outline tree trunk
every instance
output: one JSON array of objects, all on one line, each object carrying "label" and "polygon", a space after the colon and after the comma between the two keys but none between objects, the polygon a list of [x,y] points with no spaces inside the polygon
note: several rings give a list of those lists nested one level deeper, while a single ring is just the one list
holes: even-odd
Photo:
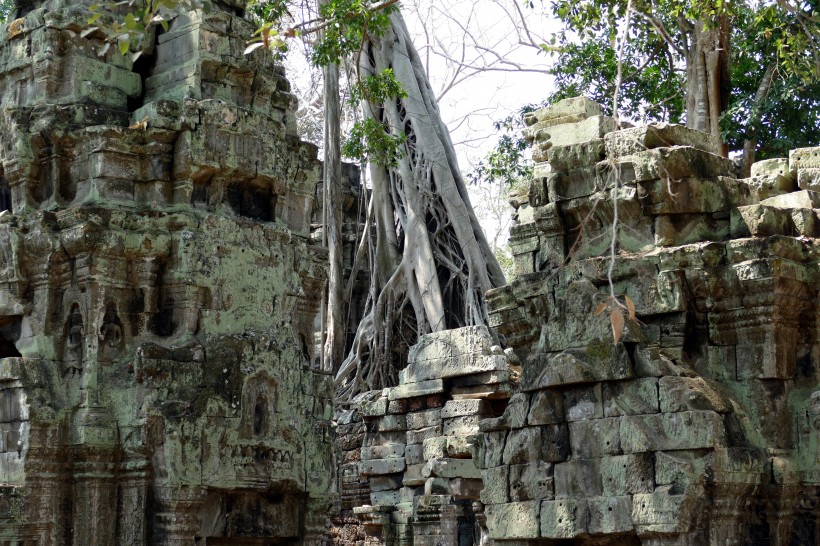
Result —
[{"label": "tree trunk", "polygon": [[[686,112],[687,126],[712,134],[720,139],[719,117],[728,106],[730,91],[729,25],[727,17],[723,16],[718,19],[716,26],[708,27],[701,21],[696,21],[692,27],[690,44],[687,54]],[[724,143],[723,154],[727,155],[728,151]]]},{"label": "tree trunk", "polygon": [[744,142],[740,177],[745,178],[751,176],[751,166],[755,162],[756,154],[756,150],[758,142],[756,125],[760,122],[761,116],[760,108],[768,95],[773,84],[776,73],[776,63],[771,63],[767,68],[756,91],[755,97],[751,109],[748,123],[749,129],[746,140]]},{"label": "tree trunk", "polygon": [[[341,142],[340,135],[341,113],[339,85],[339,68],[337,64],[329,64],[323,67],[324,133],[323,149],[324,153],[323,184],[323,241],[328,249],[329,257],[329,267],[323,328],[324,336],[322,350],[322,371],[335,372],[341,366],[345,346],[343,256],[341,233],[342,212],[341,187]],[[319,0],[320,7],[326,0]]]},{"label": "tree trunk", "polygon": [[409,96],[377,105],[364,104],[365,115],[378,119],[392,134],[406,135],[403,155],[393,167],[371,164],[372,198],[375,205],[376,239],[372,259],[371,286],[364,320],[359,324],[352,349],[336,378],[339,394],[343,399],[363,390],[396,385],[398,368],[407,350],[421,334],[469,325],[487,324],[484,292],[505,283],[502,271],[485,237],[470,203],[447,129],[441,119],[426,73],[400,14],[391,14],[392,26],[384,35],[364,44],[361,67],[363,77],[390,67]]}]

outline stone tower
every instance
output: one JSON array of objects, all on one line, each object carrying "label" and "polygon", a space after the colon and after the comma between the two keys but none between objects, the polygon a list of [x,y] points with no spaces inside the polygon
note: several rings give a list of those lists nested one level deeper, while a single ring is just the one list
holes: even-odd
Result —
[{"label": "stone tower", "polygon": [[297,139],[293,114],[295,102],[281,68],[266,53],[242,54],[254,25],[242,18],[242,1],[219,3],[211,13],[175,17],[167,32],[157,34],[136,64],[105,43],[112,38],[100,30],[83,37],[89,15],[87,6],[58,0],[19,7],[18,18],[0,29],[0,206],[0,364],[0,543],[35,545],[115,545],[314,544],[324,534],[331,476],[329,434],[331,386],[328,377],[310,368],[313,328],[324,271],[322,251],[308,244],[312,192],[319,172],[315,148]]}]

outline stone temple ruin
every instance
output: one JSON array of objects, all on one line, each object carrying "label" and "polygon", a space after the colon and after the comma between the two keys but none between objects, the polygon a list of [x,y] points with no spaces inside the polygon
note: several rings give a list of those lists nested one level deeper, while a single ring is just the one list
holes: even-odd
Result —
[{"label": "stone temple ruin", "polygon": [[[750,179],[737,179],[735,163],[718,155],[718,143],[703,133],[667,125],[620,129],[593,102],[571,98],[527,118],[536,164],[533,181],[510,196],[518,221],[510,233],[518,274],[515,282],[487,294],[491,324],[425,335],[411,350],[398,386],[358,396],[350,406],[333,407],[331,378],[312,367],[314,331],[327,255],[309,234],[313,194],[320,170],[315,148],[296,137],[293,97],[281,68],[261,52],[242,55],[253,25],[242,17],[242,4],[220,3],[212,13],[176,17],[137,63],[108,48],[102,30],[83,36],[88,8],[56,0],[30,4],[0,32],[0,275],[0,544],[20,546],[337,544],[341,546],[598,545],[812,545],[820,543],[820,179],[820,148],[794,150],[788,159],[759,162]],[[594,314],[613,292],[635,302],[634,318],[624,309],[624,333],[614,345],[608,313]],[[608,258],[615,210],[619,231],[613,267]]]}]

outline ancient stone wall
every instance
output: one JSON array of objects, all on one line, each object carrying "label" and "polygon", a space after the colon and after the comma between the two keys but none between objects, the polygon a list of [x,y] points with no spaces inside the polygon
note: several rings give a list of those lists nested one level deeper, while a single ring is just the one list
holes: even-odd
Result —
[{"label": "ancient stone wall", "polygon": [[0,218],[0,543],[35,545],[152,545],[316,543],[325,535],[331,484],[331,385],[328,377],[310,368],[314,324],[327,256],[309,242],[312,193],[320,172],[314,146],[300,142],[295,132],[294,100],[282,70],[264,53],[242,54],[254,25],[240,17],[242,4],[220,3],[212,13],[176,17],[135,64],[100,29],[87,35],[88,7],[80,3],[36,2],[24,16],[0,28],[0,203],[5,209]]},{"label": "ancient stone wall", "polygon": [[[364,395],[353,408],[338,415],[342,516],[335,521],[335,538],[339,544],[480,544],[630,545],[818,544],[820,540],[820,387],[818,321],[820,206],[818,149],[795,150],[789,158],[756,163],[751,179],[738,180],[734,161],[719,156],[719,143],[705,134],[669,125],[617,129],[596,103],[573,98],[529,115],[527,123],[536,163],[534,180],[511,195],[517,221],[510,234],[518,275],[510,285],[487,293],[491,325],[507,349],[498,353],[497,369],[473,377],[513,372],[510,384],[461,401],[451,373],[460,367],[460,356],[439,350],[431,361],[420,357],[440,335],[457,347],[474,337],[470,329],[426,336],[414,347],[399,387]],[[625,319],[621,336],[614,342],[611,312]],[[610,267],[613,224],[617,225],[616,259]]]},{"label": "ancient stone wall", "polygon": [[[482,421],[476,460],[483,470],[488,536],[495,540],[571,541],[575,544],[816,544],[820,538],[820,416],[820,384],[818,322],[820,195],[814,192],[818,149],[795,150],[789,158],[756,163],[751,179],[737,180],[735,163],[718,155],[718,141],[680,126],[659,125],[618,130],[595,103],[574,98],[530,115],[526,135],[533,140],[536,164],[534,181],[514,196],[518,222],[511,234],[519,277],[509,286],[488,294],[492,324],[524,361],[520,392],[511,398],[504,421]],[[622,337],[613,344],[611,310],[625,318]],[[616,260],[611,267],[608,256],[617,211]],[[624,296],[635,302],[633,317]]]}]

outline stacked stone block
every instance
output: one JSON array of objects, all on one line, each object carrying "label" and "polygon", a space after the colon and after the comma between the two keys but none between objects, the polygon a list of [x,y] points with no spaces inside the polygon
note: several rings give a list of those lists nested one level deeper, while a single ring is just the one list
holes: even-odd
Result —
[{"label": "stacked stone block", "polygon": [[336,415],[343,448],[341,474],[345,479],[340,485],[343,510],[353,508],[369,541],[382,543],[394,541],[417,544],[460,544],[478,538],[476,527],[480,514],[481,473],[472,457],[481,419],[495,415],[496,407],[511,395],[509,359],[494,342],[487,327],[469,327],[424,335],[410,350],[407,367],[401,371],[399,386],[364,393],[355,400],[354,409]]},{"label": "stacked stone block", "polygon": [[235,15],[242,6],[222,3],[210,14],[192,13],[172,19],[168,32],[152,39],[137,64],[109,44],[103,17],[99,29],[87,34],[87,5],[33,2],[24,16],[0,28],[0,213],[0,542],[12,544],[169,545],[291,542],[318,543],[327,533],[332,477],[332,389],[330,377],[310,367],[313,331],[327,256],[309,240],[311,197],[319,172],[315,148],[295,137],[294,100],[282,71],[263,51],[246,57],[242,51],[254,25]]},{"label": "stacked stone block", "polygon": [[[519,277],[509,286],[488,293],[492,325],[524,362],[520,388],[500,418],[482,420],[475,462],[482,468],[487,532],[494,541],[590,544],[809,544],[818,541],[820,492],[817,403],[820,399],[817,324],[817,195],[808,187],[813,149],[795,150],[789,159],[756,163],[750,179],[736,179],[734,162],[718,155],[718,142],[708,135],[670,124],[614,130],[614,122],[600,115],[600,107],[584,99],[571,99],[531,114],[525,134],[534,142],[535,176],[528,189],[518,189],[511,199],[519,221],[510,233]],[[625,319],[622,335],[614,344],[609,315],[616,308]],[[614,265],[608,259],[616,207],[618,212]],[[623,295],[635,302],[635,317],[631,317]],[[610,305],[604,314],[594,313],[601,303]]]}]

